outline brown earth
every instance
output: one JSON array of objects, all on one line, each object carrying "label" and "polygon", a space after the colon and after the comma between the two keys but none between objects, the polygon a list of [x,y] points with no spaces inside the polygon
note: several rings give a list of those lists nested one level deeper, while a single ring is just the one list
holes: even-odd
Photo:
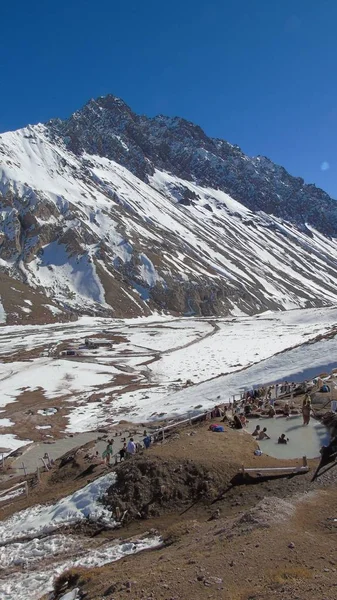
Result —
[{"label": "brown earth", "polygon": [[[128,511],[133,504],[138,508],[150,498],[154,509],[137,517],[135,509],[130,511],[131,520],[118,533],[119,537],[141,536],[148,531],[157,530],[164,540],[164,547],[121,560],[103,567],[89,570],[73,569],[60,580],[62,584],[70,579],[71,585],[60,585],[59,592],[78,585],[86,600],[122,600],[126,598],[141,600],[185,600],[190,599],[261,600],[286,598],[290,600],[331,600],[337,598],[337,564],[336,546],[337,523],[330,519],[337,516],[337,469],[332,469],[312,485],[310,481],[318,461],[309,461],[311,473],[266,479],[262,478],[243,480],[235,476],[242,462],[247,466],[280,466],[280,462],[265,455],[254,457],[255,442],[248,434],[227,429],[223,435],[208,431],[208,423],[197,426],[184,428],[174,438],[122,463],[117,469],[118,479],[116,490],[111,489],[108,501],[113,509],[117,504]],[[114,540],[116,533],[102,530],[97,534]],[[302,464],[298,461],[282,461],[282,467],[286,464]],[[123,481],[122,473],[131,478]],[[211,485],[205,487],[205,477]]]},{"label": "brown earth", "polygon": [[[218,434],[208,431],[209,423],[188,427],[172,434],[168,443],[154,446],[149,452],[137,455],[131,460],[123,462],[116,467],[117,482],[109,491],[108,502],[112,507],[119,506],[122,511],[128,510],[128,518],[155,516],[168,512],[182,510],[192,502],[211,503],[223,494],[236,474],[240,471],[242,465],[260,467],[274,465],[275,460],[265,455],[258,457],[254,455],[254,451],[258,446],[256,441],[244,431],[234,431],[227,426],[224,433]],[[302,464],[298,461],[285,461],[289,464],[298,465]]]},{"label": "brown earth", "polygon": [[[33,289],[33,288],[11,277],[4,273],[0,273],[0,295],[3,306],[7,316],[6,325],[21,324],[41,324],[59,322],[66,322],[78,318],[73,312],[64,310],[51,299],[46,296],[42,291]],[[57,315],[53,315],[46,305],[50,305],[61,310]],[[30,309],[29,313],[23,309]],[[28,300],[31,304],[24,301]]]},{"label": "brown earth", "polygon": [[237,517],[208,520],[207,515],[191,515],[191,520],[177,521],[163,535],[169,542],[163,549],[139,554],[91,571],[73,571],[73,585],[78,585],[87,600],[116,599],[158,600],[218,599],[231,600],[335,600],[337,593],[337,558],[335,550],[337,527],[331,520],[337,513],[337,489],[320,491],[297,498],[291,497],[285,502],[273,496],[253,508],[245,510]]},{"label": "brown earth", "polygon": [[[96,391],[92,392],[84,401],[79,402],[73,399],[74,394],[58,396],[52,400],[46,398],[42,389],[37,389],[33,391],[29,391],[23,387],[20,394],[2,408],[2,418],[8,418],[14,423],[14,427],[0,428],[0,433],[11,433],[15,430],[16,437],[23,440],[29,439],[36,442],[49,440],[51,435],[53,439],[58,439],[64,436],[65,429],[68,424],[68,415],[74,407],[84,406],[92,402],[96,402],[104,398],[104,404],[108,413],[110,404],[113,408],[115,396],[120,396],[121,390],[110,393],[110,397],[106,398],[106,389],[111,389],[112,381],[107,383],[96,386]],[[154,386],[148,383],[142,384],[137,375],[124,373],[114,375],[113,382],[114,386],[119,387],[123,386],[123,392],[130,392],[142,389],[146,390]],[[110,420],[114,423],[119,413],[133,410],[132,406],[127,409],[121,405],[113,411]],[[37,413],[39,409],[56,408],[57,412],[50,416],[46,417]],[[36,426],[51,425],[51,429],[43,430],[36,429]],[[109,423],[109,415],[105,420]],[[104,366],[102,366],[102,374],[104,371]]]}]

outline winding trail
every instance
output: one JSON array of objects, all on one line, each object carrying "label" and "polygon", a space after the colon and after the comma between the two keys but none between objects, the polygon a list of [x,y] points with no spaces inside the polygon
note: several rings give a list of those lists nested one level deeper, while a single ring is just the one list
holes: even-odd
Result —
[{"label": "winding trail", "polygon": [[147,361],[138,364],[135,366],[147,366],[156,362],[160,360],[162,356],[171,354],[177,351],[188,348],[203,341],[208,338],[213,336],[221,329],[216,322],[212,320],[206,322],[213,327],[211,331],[185,344],[166,350],[156,352],[155,356],[151,359]]}]

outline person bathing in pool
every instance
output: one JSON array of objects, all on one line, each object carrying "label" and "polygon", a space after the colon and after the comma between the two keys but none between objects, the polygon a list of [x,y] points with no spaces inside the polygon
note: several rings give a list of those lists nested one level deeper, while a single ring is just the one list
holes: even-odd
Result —
[{"label": "person bathing in pool", "polygon": [[260,425],[256,425],[255,429],[252,434],[253,437],[255,437],[259,435],[260,431]]},{"label": "person bathing in pool", "polygon": [[261,431],[259,433],[257,439],[259,440],[270,439],[269,435],[265,432],[267,432],[267,428],[266,427]]}]

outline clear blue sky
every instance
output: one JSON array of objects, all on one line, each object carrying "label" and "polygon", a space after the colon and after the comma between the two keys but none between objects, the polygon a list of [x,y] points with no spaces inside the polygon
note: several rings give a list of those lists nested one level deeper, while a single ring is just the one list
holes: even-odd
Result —
[{"label": "clear blue sky", "polygon": [[236,143],[249,155],[262,154],[283,165],[293,174],[322,187],[337,198],[337,0],[173,0],[166,2],[147,0],[57,0],[13,0],[2,2],[0,48],[0,131],[18,128],[26,124],[44,121],[53,117],[66,117],[92,97],[112,93],[124,99],[135,111],[149,115],[162,114],[182,116],[201,125],[207,134]]}]

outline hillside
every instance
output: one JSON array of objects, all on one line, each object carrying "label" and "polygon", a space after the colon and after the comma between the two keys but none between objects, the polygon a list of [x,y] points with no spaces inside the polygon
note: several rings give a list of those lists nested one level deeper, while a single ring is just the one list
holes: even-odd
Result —
[{"label": "hillside", "polygon": [[[335,565],[335,541],[336,525],[333,520],[336,503],[336,469],[329,471],[313,484],[310,479],[318,461],[310,461],[310,473],[292,476],[251,477],[244,483],[238,471],[242,462],[262,468],[281,463],[265,455],[259,457],[252,455],[257,443],[244,432],[231,431],[228,426],[220,436],[209,431],[207,423],[179,429],[163,444],[159,443],[110,469],[92,457],[93,442],[68,453],[54,463],[50,471],[42,473],[39,485],[33,476],[29,478],[29,495],[2,506],[0,527],[3,543],[0,552],[3,568],[0,591],[4,600],[41,600],[99,600],[103,598],[183,600],[192,597],[197,599],[260,600],[287,598],[305,598],[314,600],[318,597],[334,600],[336,590]],[[124,510],[126,499],[128,509],[145,503],[147,514],[132,515],[127,509],[123,526],[116,529],[117,508]],[[8,488],[8,482],[0,485],[2,491]],[[299,459],[291,462],[297,467],[300,463]],[[103,504],[98,499],[105,493]]]},{"label": "hillside", "polygon": [[[337,225],[337,205],[325,192],[292,176],[264,157],[250,158],[228,142],[209,138],[199,127],[182,119],[162,117],[149,118],[136,115],[119,99],[109,96],[90,102],[64,122],[59,120],[0,135],[0,192],[1,216],[0,239],[0,268],[3,273],[51,298],[62,311],[115,316],[145,315],[159,311],[188,315],[230,315],[336,304],[337,298],[337,245],[334,237]],[[6,299],[8,286],[1,282],[0,295]]]}]

